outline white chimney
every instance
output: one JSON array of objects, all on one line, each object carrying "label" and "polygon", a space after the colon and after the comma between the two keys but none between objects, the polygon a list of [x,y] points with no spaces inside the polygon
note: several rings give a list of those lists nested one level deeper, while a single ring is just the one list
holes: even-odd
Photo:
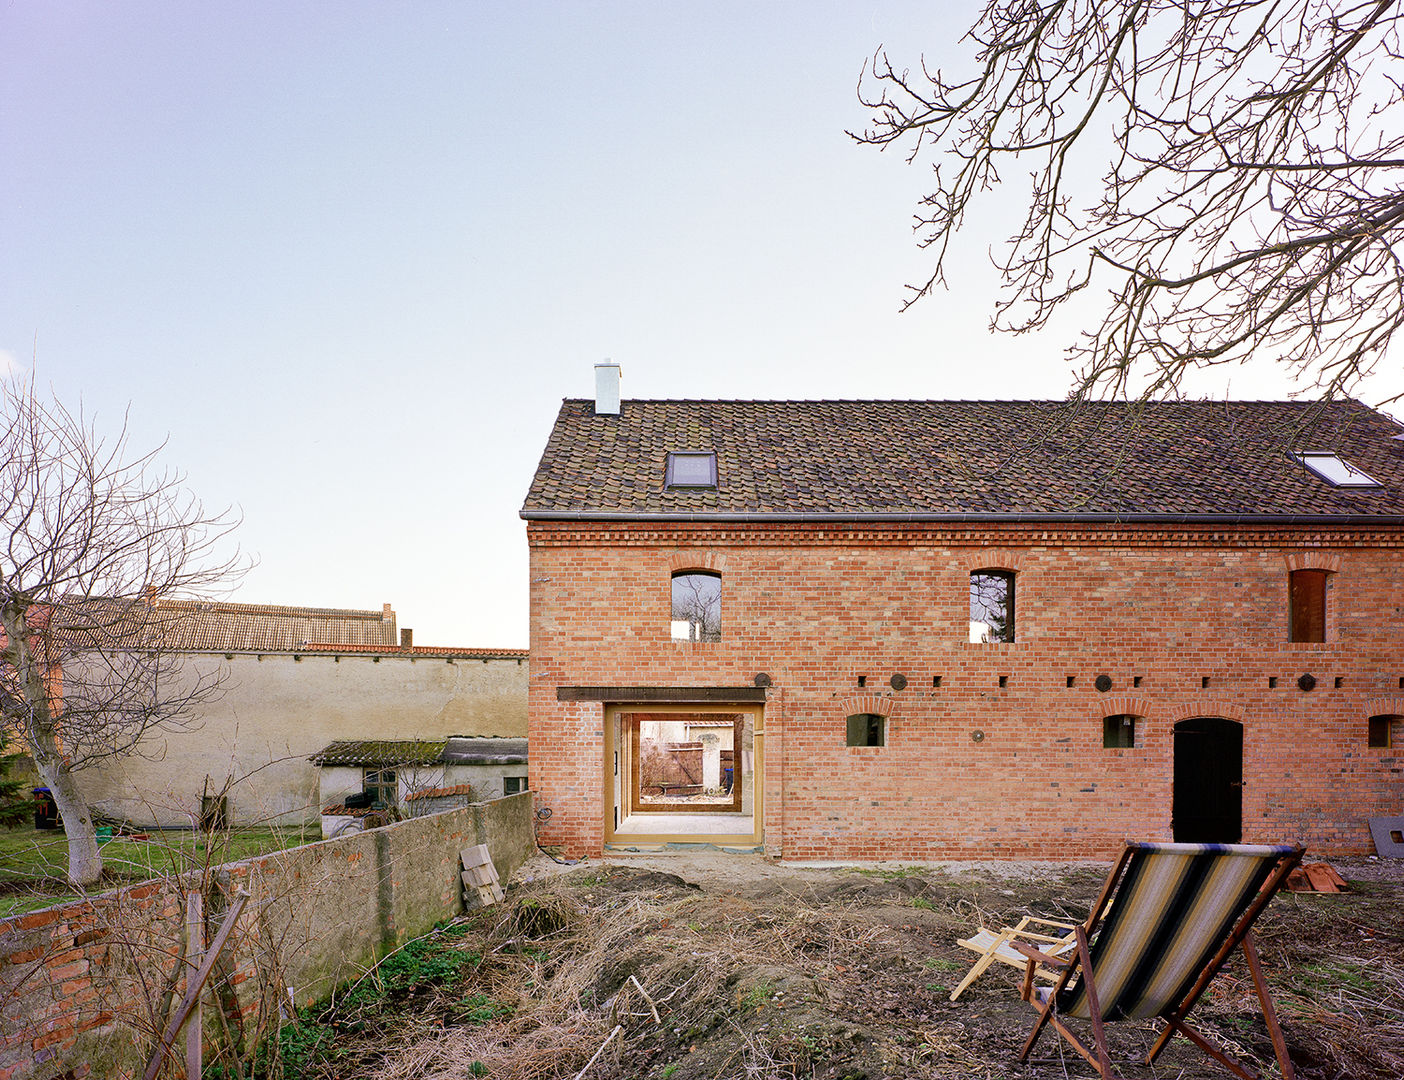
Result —
[{"label": "white chimney", "polygon": [[607,360],[595,366],[596,388],[595,415],[618,415],[620,411],[620,366]]}]

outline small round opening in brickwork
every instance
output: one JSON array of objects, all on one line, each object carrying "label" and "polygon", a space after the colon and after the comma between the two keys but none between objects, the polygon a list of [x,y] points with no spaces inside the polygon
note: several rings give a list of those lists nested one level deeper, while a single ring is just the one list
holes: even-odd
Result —
[{"label": "small round opening in brickwork", "polygon": [[895,690],[901,691],[907,687],[908,681],[905,675],[898,673],[892,675],[889,681],[891,687]]},{"label": "small round opening in brickwork", "polygon": [[764,688],[772,685],[772,677],[767,673],[762,672],[755,675],[753,680],[755,686]]},{"label": "small round opening in brickwork", "polygon": [[1297,684],[1302,691],[1310,691],[1314,689],[1317,683],[1316,677],[1308,673],[1299,677]]},{"label": "small round opening in brickwork", "polygon": [[1109,691],[1113,687],[1112,679],[1106,674],[1098,675],[1095,681],[1095,686],[1098,691],[1104,693]]},{"label": "small round opening in brickwork", "polygon": [[985,738],[985,733],[979,729],[971,732],[971,738],[973,742],[978,743],[982,742]]}]

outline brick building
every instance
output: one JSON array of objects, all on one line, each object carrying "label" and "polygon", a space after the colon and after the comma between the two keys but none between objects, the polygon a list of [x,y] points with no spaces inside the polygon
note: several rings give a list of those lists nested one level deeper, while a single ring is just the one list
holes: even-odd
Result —
[{"label": "brick building", "polygon": [[[622,401],[616,367],[601,367],[598,400],[565,400],[523,508],[531,554],[530,784],[552,815],[542,838],[576,854],[674,840],[708,840],[798,859],[1102,856],[1128,838],[1269,841],[1299,838],[1320,854],[1370,851],[1367,820],[1404,807],[1404,436],[1394,421],[1357,403],[1188,402],[1153,405],[902,401]],[[689,762],[716,761],[705,778]]]}]

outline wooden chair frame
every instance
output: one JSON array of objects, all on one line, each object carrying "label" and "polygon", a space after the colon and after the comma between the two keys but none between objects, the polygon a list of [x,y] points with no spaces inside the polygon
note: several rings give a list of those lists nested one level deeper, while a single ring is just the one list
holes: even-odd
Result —
[{"label": "wooden chair frame", "polygon": [[[1021,969],[1025,967],[1025,957],[1011,948],[1015,939],[1042,944],[1038,951],[1062,958],[1075,944],[1074,929],[1076,924],[1044,919],[1025,915],[1015,927],[1005,926],[998,933],[982,926],[969,938],[957,940],[957,944],[980,954],[968,973],[952,991],[948,999],[953,1002],[996,961]],[[1059,969],[1040,964],[1035,967],[1037,976],[1054,982],[1060,974]],[[1063,931],[1060,936],[1027,929],[1031,924]]]}]

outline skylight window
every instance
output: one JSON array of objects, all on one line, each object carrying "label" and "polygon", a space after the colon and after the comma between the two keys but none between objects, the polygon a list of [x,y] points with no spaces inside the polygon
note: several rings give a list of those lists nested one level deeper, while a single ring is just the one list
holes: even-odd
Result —
[{"label": "skylight window", "polygon": [[1341,487],[1363,487],[1380,486],[1380,482],[1352,465],[1335,453],[1319,452],[1302,452],[1293,456],[1315,474],[1334,486]]},{"label": "skylight window", "polygon": [[666,483],[667,488],[708,488],[717,486],[717,465],[715,452],[669,452],[667,456]]}]

